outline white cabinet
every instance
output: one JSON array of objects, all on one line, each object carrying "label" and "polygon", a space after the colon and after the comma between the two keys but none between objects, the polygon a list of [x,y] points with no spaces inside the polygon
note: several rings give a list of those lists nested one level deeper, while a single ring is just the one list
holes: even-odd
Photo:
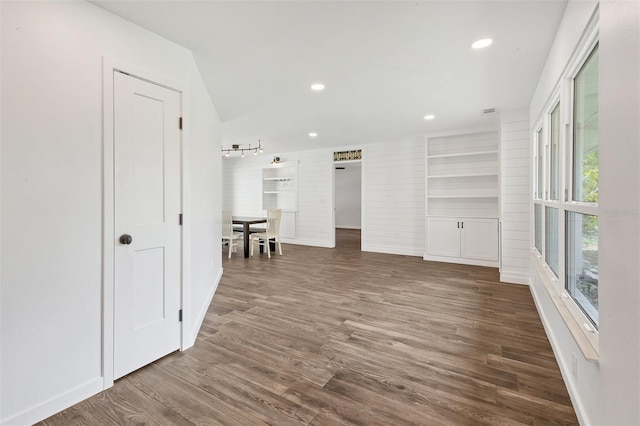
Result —
[{"label": "white cabinet", "polygon": [[428,217],[426,225],[427,230],[426,249],[427,253],[424,259],[457,263],[466,263],[487,266],[496,266],[499,251],[498,247],[498,219],[476,218]]},{"label": "white cabinet", "polygon": [[427,217],[427,254],[434,256],[460,257],[460,252],[461,242],[460,237],[459,218],[439,217]]},{"label": "white cabinet", "polygon": [[459,134],[441,135],[426,138],[425,185],[426,238],[425,259],[497,267],[499,256],[499,178],[499,135],[497,131],[478,131]]},{"label": "white cabinet", "polygon": [[460,236],[461,244],[460,257],[467,259],[471,259],[491,261],[498,261],[499,248],[499,231],[497,219],[467,218],[460,218]]},{"label": "white cabinet", "polygon": [[273,210],[280,209],[282,212],[280,230],[281,237],[284,239],[295,239],[297,227],[297,162],[293,163],[281,163],[263,168],[262,173],[262,210]]}]

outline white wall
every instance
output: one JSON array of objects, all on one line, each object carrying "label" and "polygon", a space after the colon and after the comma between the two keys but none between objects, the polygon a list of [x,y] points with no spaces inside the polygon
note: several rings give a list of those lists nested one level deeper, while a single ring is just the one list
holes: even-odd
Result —
[{"label": "white wall", "polygon": [[[296,244],[329,247],[333,246],[332,199],[333,174],[332,149],[322,149],[278,154],[282,163],[298,163],[298,202],[297,221],[298,225],[295,239],[283,239],[283,241]],[[253,216],[264,216],[262,208],[262,168],[268,167],[273,156],[263,155],[256,156],[250,155],[244,158],[236,157],[223,158],[224,168],[224,210],[230,210],[234,215]]]},{"label": "white wall", "polygon": [[361,163],[351,163],[337,164],[336,167],[343,167],[343,169],[335,169],[335,228],[357,229],[361,229],[361,195],[362,183],[361,170],[362,170]]},{"label": "white wall", "polygon": [[219,149],[221,138],[221,125],[217,113],[194,61],[191,68],[191,97],[190,110],[183,128],[188,132],[188,163],[191,169],[187,177],[190,181],[187,187],[190,189],[189,207],[185,217],[184,226],[189,228],[191,238],[190,253],[191,264],[183,266],[189,268],[190,293],[185,299],[190,301],[190,310],[186,307],[183,319],[188,325],[186,340],[188,346],[194,343],[203,320],[222,275],[221,238],[221,225],[222,181],[220,174],[222,167]]},{"label": "white wall", "polygon": [[529,228],[530,212],[530,179],[529,116],[528,110],[521,111],[503,112],[501,116],[501,169],[500,173],[501,227],[501,267],[500,276],[501,281],[506,282],[525,284],[529,284],[529,264],[530,242]]},{"label": "white wall", "polygon": [[191,207],[191,261],[189,267],[191,300],[184,301],[184,308],[196,311],[187,327],[195,331],[197,318],[214,286],[220,270],[220,246],[206,240],[219,241],[219,229],[211,223],[216,220],[220,194],[214,182],[219,175],[219,159],[205,160],[219,145],[215,113],[189,51],[86,2],[6,2],[2,3],[2,86],[1,227],[1,278],[0,421],[4,424],[33,423],[101,390],[102,296],[102,55],[110,57],[179,83],[192,97],[185,99],[186,125],[191,127],[184,137],[191,156],[184,172],[189,176],[185,212]]},{"label": "white wall", "polygon": [[[583,424],[604,425],[640,425],[640,375],[639,368],[640,350],[640,296],[638,283],[640,250],[640,229],[637,212],[640,207],[640,175],[638,168],[640,134],[638,128],[640,114],[638,85],[640,41],[639,3],[634,1],[602,1],[600,5],[600,83],[599,139],[600,143],[599,224],[599,363],[587,362],[554,305],[538,274],[532,269],[532,290],[578,415]],[[531,104],[531,121],[535,122],[542,112],[544,105],[552,94],[557,81],[574,50],[596,5],[593,1],[574,1],[568,5],[538,87]],[[576,378],[571,372],[571,359],[573,353],[578,357]]]},{"label": "white wall", "polygon": [[425,244],[425,189],[424,138],[367,145],[363,155],[363,217],[361,241],[362,250],[396,254],[423,256]]},{"label": "white wall", "polygon": [[[286,241],[291,243],[327,247],[334,247],[332,200],[333,192],[333,152],[352,149],[363,149],[362,172],[362,184],[363,190],[362,205],[364,220],[362,224],[362,250],[398,254],[422,256],[424,252],[424,140],[420,139],[381,143],[362,146],[294,152],[278,154],[284,162],[298,161],[298,225],[297,238]],[[272,156],[254,156],[242,158],[224,158],[224,207],[237,215],[261,215],[261,168],[269,164]]]},{"label": "white wall", "polygon": [[[599,258],[600,354],[601,392],[603,412],[592,415],[594,422],[614,424],[640,424],[640,175],[640,83],[640,3],[636,1],[602,1],[600,7],[600,166],[599,185],[600,237]],[[615,211],[627,211],[622,216]]]}]

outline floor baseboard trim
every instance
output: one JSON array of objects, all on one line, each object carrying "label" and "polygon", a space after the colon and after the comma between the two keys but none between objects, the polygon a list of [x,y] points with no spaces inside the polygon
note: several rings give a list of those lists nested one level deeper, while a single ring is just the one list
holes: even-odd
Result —
[{"label": "floor baseboard trim", "polygon": [[520,274],[514,274],[500,272],[500,281],[503,282],[515,284],[530,285],[530,279],[528,275]]},{"label": "floor baseboard trim", "polygon": [[104,382],[103,377],[98,377],[40,403],[7,418],[0,420],[0,425],[12,425],[33,424],[41,421],[90,397],[102,391]]},{"label": "floor baseboard trim", "polygon": [[196,319],[194,325],[190,331],[190,335],[186,345],[181,350],[186,350],[194,345],[203,322],[205,318],[206,314],[221,280],[223,273],[223,268],[220,269],[210,292],[207,297],[207,302],[203,306]]},{"label": "floor baseboard trim", "polygon": [[547,316],[542,308],[542,303],[534,285],[530,285],[530,291],[532,295],[536,309],[540,317],[544,329],[551,346],[569,394],[577,418],[580,425],[585,425],[592,424],[586,417],[582,401],[576,389],[575,383],[573,380],[571,370],[560,354],[560,347],[555,334]]},{"label": "floor baseboard trim", "polygon": [[361,251],[389,254],[398,255],[417,256],[422,257],[423,253],[423,250],[411,249],[392,247],[387,247],[366,245],[362,245]]}]

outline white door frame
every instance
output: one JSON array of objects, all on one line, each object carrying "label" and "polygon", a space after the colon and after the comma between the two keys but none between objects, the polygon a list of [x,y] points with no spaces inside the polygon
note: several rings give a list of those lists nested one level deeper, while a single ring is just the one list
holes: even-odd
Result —
[{"label": "white door frame", "polygon": [[[157,74],[111,58],[103,57],[103,155],[102,236],[102,366],[103,388],[106,389],[114,385],[114,295],[115,281],[114,270],[115,266],[114,253],[115,249],[114,180],[114,88],[113,75],[114,71],[120,71],[140,79],[180,92],[182,117],[188,116],[188,84],[173,81]],[[190,294],[190,232],[189,221],[184,219],[189,217],[190,195],[189,169],[188,164],[187,134],[185,125],[181,135],[181,158],[180,162],[181,188],[181,210],[183,215],[183,224],[181,231],[181,297],[180,306],[183,311],[180,342],[181,351],[188,346],[185,324],[189,324],[190,312],[189,308]]]},{"label": "white door frame", "polygon": [[361,167],[360,177],[361,181],[361,190],[360,194],[361,202],[361,251],[363,251],[364,229],[365,198],[364,177],[364,162],[365,148],[353,148],[356,149],[362,149],[362,159],[355,160],[337,161],[333,161],[333,150],[330,155],[332,159],[331,164],[332,171],[331,178],[331,185],[332,195],[331,199],[332,207],[332,219],[330,243],[330,248],[335,248],[336,244],[335,236],[336,232],[336,178],[335,167],[341,164],[359,163]]}]

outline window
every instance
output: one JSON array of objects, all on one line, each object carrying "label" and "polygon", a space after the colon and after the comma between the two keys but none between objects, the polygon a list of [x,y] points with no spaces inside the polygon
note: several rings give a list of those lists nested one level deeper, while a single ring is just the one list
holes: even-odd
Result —
[{"label": "window", "polygon": [[551,113],[550,118],[551,135],[550,140],[549,151],[549,193],[548,198],[551,200],[559,200],[559,155],[560,133],[560,128],[561,124],[560,119],[560,104],[557,104]]},{"label": "window", "polygon": [[565,288],[593,324],[598,327],[598,222],[597,209],[598,195],[599,153],[598,124],[599,98],[598,45],[596,45],[574,78],[573,97],[573,139],[570,175],[572,182],[572,202],[567,205],[565,230],[565,259],[566,267]]},{"label": "window", "polygon": [[535,187],[536,189],[534,198],[538,199],[542,199],[543,191],[543,183],[544,179],[543,168],[543,157],[544,147],[543,128],[541,128],[537,131],[536,138],[536,152],[535,156],[536,178],[536,183]]},{"label": "window", "polygon": [[[564,92],[560,89],[549,101],[547,109],[534,129],[533,168],[534,245],[539,255],[539,261],[547,266],[545,278],[552,288],[571,297],[560,298],[579,324],[591,323],[598,329],[598,183],[599,161],[598,119],[599,105],[598,44],[594,37],[592,45],[586,45],[581,57],[572,64],[565,80],[568,85]],[[568,132],[563,131],[565,122],[569,124]],[[561,105],[570,107],[570,116],[564,116],[569,110]],[[586,326],[582,327],[593,332],[593,327]]]},{"label": "window", "polygon": [[597,328],[598,322],[598,217],[574,212],[568,212],[566,222],[566,288],[578,305]]},{"label": "window", "polygon": [[545,261],[556,277],[558,277],[559,265],[558,251],[559,249],[559,208],[545,207]]},{"label": "window", "polygon": [[535,247],[541,255],[543,253],[542,246],[542,206],[539,204],[534,204],[534,217],[535,239]]},{"label": "window", "polygon": [[598,202],[598,101],[599,63],[598,46],[596,46],[576,76],[574,80],[573,160],[573,201]]}]

